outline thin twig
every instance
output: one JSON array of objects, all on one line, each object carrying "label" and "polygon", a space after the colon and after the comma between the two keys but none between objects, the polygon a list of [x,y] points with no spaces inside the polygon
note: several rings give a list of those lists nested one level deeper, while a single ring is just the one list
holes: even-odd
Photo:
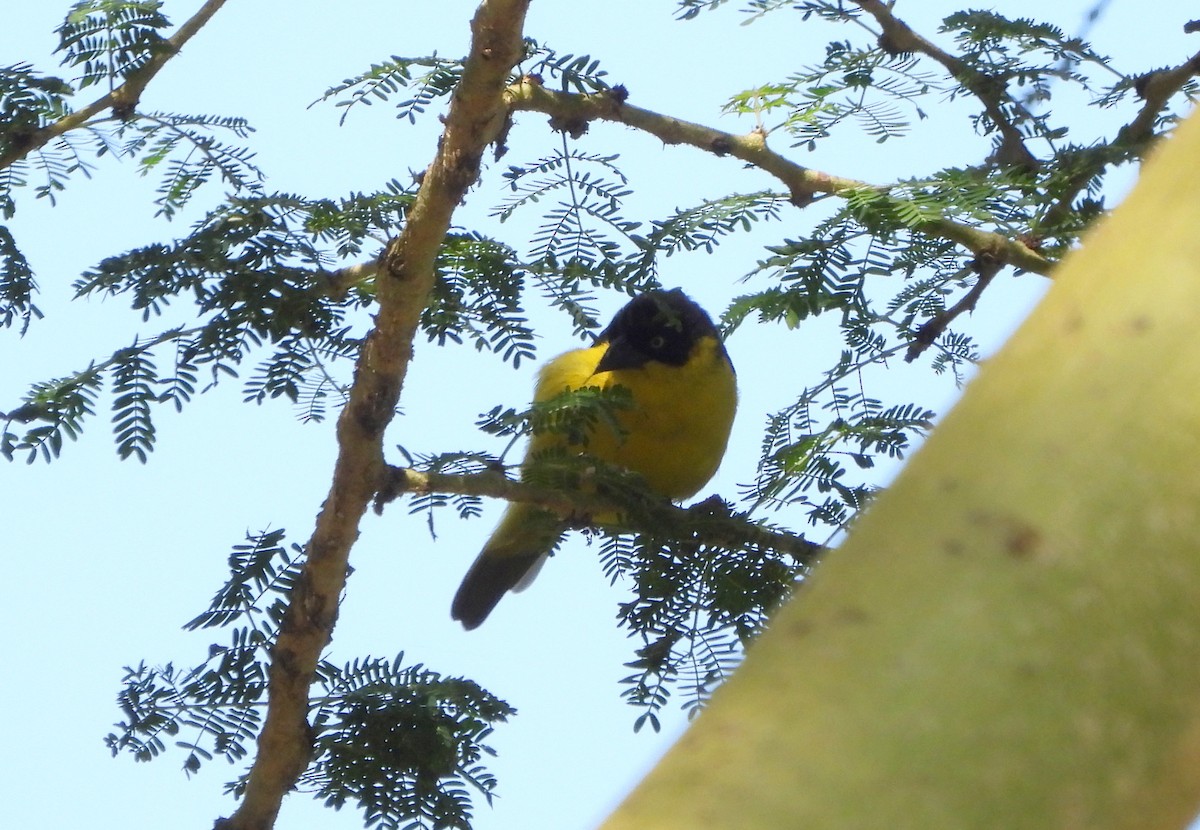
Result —
[{"label": "thin twig", "polygon": [[[141,351],[149,351],[164,343],[184,340],[202,332],[204,327],[198,327],[187,329],[176,327],[163,332],[150,339],[140,342],[135,341],[132,346],[120,349],[107,359],[91,363],[88,368],[77,373],[76,377],[96,378],[120,362],[129,349],[137,349]],[[57,414],[44,403],[34,401],[25,404],[7,413],[0,411],[0,419],[4,419],[8,422],[27,423],[37,420],[55,421]]]}]

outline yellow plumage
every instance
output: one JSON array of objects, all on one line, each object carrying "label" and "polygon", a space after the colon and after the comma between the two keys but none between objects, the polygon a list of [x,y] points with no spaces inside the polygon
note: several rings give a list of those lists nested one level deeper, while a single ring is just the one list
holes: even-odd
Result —
[{"label": "yellow plumage", "polygon": [[[567,390],[621,386],[630,391],[632,407],[617,414],[622,433],[602,425],[589,433],[585,451],[589,455],[640,474],[652,490],[675,501],[694,495],[716,472],[724,453],[736,408],[737,394],[734,370],[709,316],[679,290],[650,292],[633,299],[615,317],[594,346],[567,352],[546,363],[539,375],[533,400],[545,401]],[[478,626],[506,592],[523,586],[565,529],[563,518],[533,505],[512,504],[464,579],[452,605],[452,616],[469,629]],[[562,436],[543,432],[531,438],[529,456],[564,443]]]}]

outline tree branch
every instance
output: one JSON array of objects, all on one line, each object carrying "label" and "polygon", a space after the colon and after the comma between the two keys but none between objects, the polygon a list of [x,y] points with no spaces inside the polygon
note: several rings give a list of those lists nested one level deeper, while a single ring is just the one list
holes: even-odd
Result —
[{"label": "tree branch", "polygon": [[[767,146],[765,136],[760,130],[739,136],[627,104],[623,87],[593,94],[578,94],[548,90],[533,76],[525,76],[509,87],[506,96],[513,111],[536,111],[551,115],[551,127],[576,135],[582,134],[590,121],[601,120],[624,124],[654,135],[669,144],[687,144],[720,156],[732,156],[775,176],[787,187],[795,204],[802,206],[810,202],[816,193],[840,194],[850,190],[878,187],[858,180],[836,176],[797,164],[774,152]],[[1047,276],[1055,264],[1021,242],[946,219],[936,219],[922,224],[916,231],[951,240],[969,248],[975,255],[994,258],[1004,264]]]},{"label": "tree branch", "polygon": [[1032,170],[1041,165],[1025,143],[1025,138],[1005,112],[1004,105],[1006,101],[1014,106],[1020,106],[1007,95],[1006,84],[980,72],[958,57],[947,52],[917,33],[905,22],[893,15],[891,5],[877,0],[853,0],[856,4],[876,19],[882,30],[880,46],[890,54],[907,53],[922,53],[942,65],[953,78],[979,99],[990,119],[1003,138],[997,155],[1000,161]]},{"label": "tree branch", "polygon": [[398,403],[419,318],[433,284],[435,255],[448,229],[451,215],[477,176],[484,148],[499,136],[507,112],[502,96],[510,71],[523,52],[522,31],[528,0],[484,0],[472,21],[471,51],[450,105],[438,150],[409,212],[403,232],[386,246],[377,280],[378,314],[359,355],[350,397],[336,424],[339,452],[328,497],[321,509],[272,654],[267,711],[241,806],[232,817],[217,824],[228,830],[268,830],[273,824],[283,798],[309,763],[312,737],[307,719],[310,686],[322,651],[330,640],[347,572],[350,549],[357,537],[359,522],[384,477],[382,438]]},{"label": "tree branch", "polygon": [[1152,72],[1139,78],[1135,86],[1144,103],[1136,116],[1118,131],[1114,143],[1117,153],[1094,155],[1094,161],[1076,172],[1063,192],[1045,214],[1042,223],[1052,227],[1073,211],[1072,205],[1075,199],[1091,180],[1120,157],[1142,157],[1158,135],[1153,129],[1168,101],[1183,88],[1187,81],[1200,72],[1200,52],[1178,66]]},{"label": "tree branch", "polygon": [[178,28],[174,35],[166,41],[167,48],[152,57],[147,63],[130,74],[124,83],[87,105],[34,132],[18,147],[0,156],[0,169],[5,169],[56,138],[82,126],[105,110],[112,109],[115,115],[123,118],[132,114],[148,84],[183,47],[218,11],[227,0],[208,0],[193,16]]},{"label": "tree branch", "polygon": [[958,302],[937,314],[922,325],[917,331],[913,340],[909,345],[904,358],[906,362],[912,362],[940,337],[952,323],[956,319],[964,313],[973,312],[982,294],[1002,267],[1000,263],[990,260],[976,260],[971,267],[978,271],[978,278],[976,282]]},{"label": "tree branch", "polygon": [[1175,67],[1156,71],[1142,77],[1136,84],[1137,91],[1144,101],[1143,105],[1137,116],[1118,132],[1117,141],[1141,146],[1156,136],[1153,130],[1160,113],[1170,98],[1180,91],[1187,81],[1200,72],[1200,52],[1183,63]]},{"label": "tree branch", "polygon": [[[604,526],[612,529],[662,536],[665,528],[672,528],[671,537],[733,549],[751,547],[776,550],[791,555],[800,565],[810,565],[825,551],[823,547],[800,536],[767,528],[740,516],[732,515],[718,498],[708,499],[686,508],[648,496],[639,503],[636,517],[627,513],[620,527]],[[453,474],[420,471],[409,468],[389,466],[375,501],[375,510],[380,513],[385,504],[406,493],[448,493],[495,498],[540,505],[563,515],[594,515],[611,513],[628,505],[584,487],[576,490],[542,487],[511,479],[499,470],[470,474]]]}]

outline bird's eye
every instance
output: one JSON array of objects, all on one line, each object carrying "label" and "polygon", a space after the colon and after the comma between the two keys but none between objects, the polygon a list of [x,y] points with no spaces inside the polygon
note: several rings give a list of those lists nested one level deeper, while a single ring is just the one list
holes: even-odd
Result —
[{"label": "bird's eye", "polygon": [[666,343],[665,337],[661,335],[655,335],[649,342],[650,348],[657,350],[662,349]]}]

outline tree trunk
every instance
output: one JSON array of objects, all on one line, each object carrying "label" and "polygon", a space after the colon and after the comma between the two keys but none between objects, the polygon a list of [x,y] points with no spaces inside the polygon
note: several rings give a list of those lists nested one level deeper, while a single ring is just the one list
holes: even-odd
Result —
[{"label": "tree trunk", "polygon": [[609,830],[703,828],[843,830],[847,828],[1122,828],[1178,830],[1196,815],[1200,797],[1200,234],[1200,122],[1195,116],[1153,158],[1134,193],[1059,270],[1057,284],[1000,355],[990,363],[900,477],[785,608],[696,724],[604,826]]}]

